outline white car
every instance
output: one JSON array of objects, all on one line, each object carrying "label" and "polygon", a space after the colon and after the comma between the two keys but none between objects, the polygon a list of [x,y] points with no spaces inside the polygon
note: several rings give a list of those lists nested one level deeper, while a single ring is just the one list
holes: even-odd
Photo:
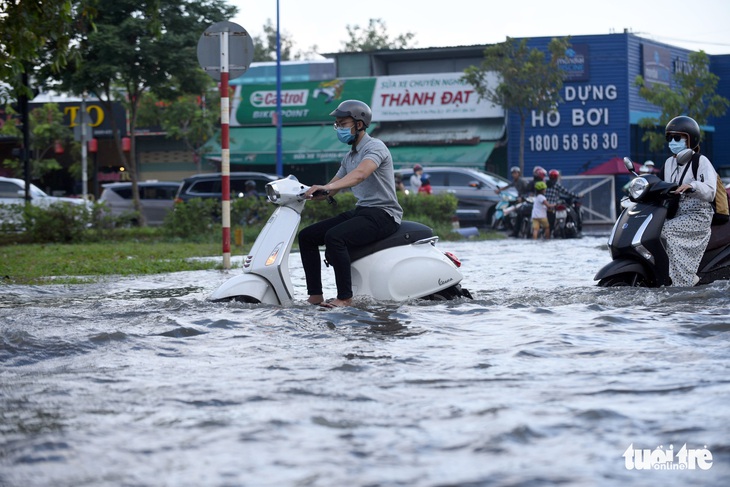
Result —
[{"label": "white car", "polygon": [[[5,205],[18,205],[25,202],[25,182],[21,179],[14,178],[0,177],[0,223],[4,223],[8,219],[7,212],[2,210]],[[56,197],[47,194],[35,185],[30,184],[30,192],[31,204],[37,206],[46,207],[56,203],[65,203],[75,205],[84,205],[89,206],[89,202],[80,198]]]},{"label": "white car", "polygon": [[[173,209],[175,196],[180,186],[180,182],[158,181],[140,181],[138,186],[141,208],[147,224],[151,226],[163,225],[166,214]],[[99,202],[105,204],[112,216],[117,217],[126,213],[133,214],[132,182],[105,183]]]}]

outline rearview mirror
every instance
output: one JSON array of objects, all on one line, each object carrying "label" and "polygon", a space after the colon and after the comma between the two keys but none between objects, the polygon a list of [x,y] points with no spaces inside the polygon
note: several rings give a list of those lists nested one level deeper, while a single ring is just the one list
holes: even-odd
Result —
[{"label": "rearview mirror", "polygon": [[634,165],[630,158],[628,157],[624,157],[623,160],[623,162],[628,171],[633,172],[634,172]]}]

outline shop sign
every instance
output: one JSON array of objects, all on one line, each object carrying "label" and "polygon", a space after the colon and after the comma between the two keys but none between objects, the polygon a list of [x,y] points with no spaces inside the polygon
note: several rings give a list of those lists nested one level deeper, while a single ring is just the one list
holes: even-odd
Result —
[{"label": "shop sign", "polygon": [[642,58],[643,56],[642,71],[643,77],[648,87],[657,84],[669,87],[671,82],[672,64],[671,55],[669,49],[646,43],[642,44]]},{"label": "shop sign", "polygon": [[[379,121],[440,120],[447,119],[484,118],[496,118],[505,116],[503,109],[480,97],[473,86],[462,79],[463,73],[452,73],[401,75],[397,76],[377,77],[372,101],[373,119]],[[496,86],[498,79],[494,73],[489,73],[487,83]]]},{"label": "shop sign", "polygon": [[581,81],[586,81],[590,78],[588,58],[589,48],[587,44],[575,44],[566,50],[564,57],[558,59],[558,67],[565,73],[564,82]]},{"label": "shop sign", "polygon": [[[356,78],[352,79],[336,79],[324,81],[289,83],[283,85],[280,91],[282,124],[294,124],[320,122],[332,122],[333,118],[329,115],[343,100],[354,99],[370,102],[376,78]],[[270,84],[236,85],[232,103],[231,126],[258,125],[271,125],[277,106],[277,92],[274,86]]]}]

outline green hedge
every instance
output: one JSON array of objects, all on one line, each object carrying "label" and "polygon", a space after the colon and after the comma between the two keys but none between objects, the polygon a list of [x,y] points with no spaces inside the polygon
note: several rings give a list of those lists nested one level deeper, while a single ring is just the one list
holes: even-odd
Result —
[{"label": "green hedge", "polygon": [[[94,204],[90,209],[80,206],[64,204],[54,204],[46,209],[30,205],[0,205],[0,217],[5,223],[0,224],[0,243],[54,243],[95,242],[136,239],[142,241],[159,238],[171,241],[181,241],[202,243],[219,241],[221,237],[221,203],[216,200],[193,199],[188,202],[176,204],[173,210],[169,212],[161,228],[134,228],[132,224],[135,220],[133,213],[114,218],[110,217],[101,204]],[[421,194],[409,195],[398,193],[398,199],[404,211],[403,219],[416,221],[429,225],[444,239],[449,239],[451,232],[451,221],[457,205],[457,199],[452,194],[430,195]],[[231,230],[242,229],[245,242],[253,242],[263,226],[277,207],[264,199],[241,198],[231,201]],[[336,195],[337,205],[330,205],[323,201],[309,202],[305,206],[300,227],[331,217],[355,207],[355,197],[350,191]]]}]

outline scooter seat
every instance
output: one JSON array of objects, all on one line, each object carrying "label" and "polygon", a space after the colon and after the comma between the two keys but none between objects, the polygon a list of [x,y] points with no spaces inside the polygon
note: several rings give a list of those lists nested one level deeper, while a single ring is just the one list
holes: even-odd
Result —
[{"label": "scooter seat", "polygon": [[711,236],[707,246],[707,251],[725,246],[730,244],[730,222],[719,225],[715,225],[711,227]]},{"label": "scooter seat", "polygon": [[366,256],[385,249],[403,245],[408,245],[422,239],[428,238],[433,236],[433,232],[431,228],[423,224],[411,221],[402,221],[398,230],[393,234],[383,239],[364,246],[349,249],[351,263]]}]

